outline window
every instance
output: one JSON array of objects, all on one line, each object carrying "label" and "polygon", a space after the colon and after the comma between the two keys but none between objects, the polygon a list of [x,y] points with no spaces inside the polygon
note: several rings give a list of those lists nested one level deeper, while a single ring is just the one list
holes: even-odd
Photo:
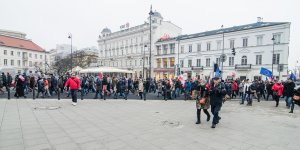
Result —
[{"label": "window", "polygon": [[35,59],[37,59],[37,54],[35,54]]},{"label": "window", "polygon": [[247,65],[247,56],[242,56],[241,65]]},{"label": "window", "polygon": [[197,67],[200,67],[201,65],[201,59],[197,59]]},{"label": "window", "polygon": [[157,68],[161,68],[161,59],[160,58],[156,60],[157,64]]},{"label": "window", "polygon": [[32,61],[29,61],[29,67],[32,67]]},{"label": "window", "polygon": [[201,51],[201,44],[197,44],[197,50],[198,52]]},{"label": "window", "polygon": [[243,38],[243,47],[247,47],[248,45],[248,38]]},{"label": "window", "polygon": [[19,52],[17,52],[18,57],[22,56],[21,55],[21,53]]},{"label": "window", "polygon": [[273,54],[273,64],[279,64],[280,60],[280,54]]},{"label": "window", "polygon": [[168,66],[168,59],[167,58],[163,58],[163,68],[167,68]]},{"label": "window", "polygon": [[217,63],[219,67],[220,65],[220,58],[216,58],[216,65]]},{"label": "window", "polygon": [[14,60],[11,60],[11,66],[14,66]]},{"label": "window", "polygon": [[210,58],[206,58],[206,67],[210,67]]},{"label": "window", "polygon": [[175,52],[175,44],[170,44],[170,54],[174,54]]},{"label": "window", "polygon": [[4,55],[7,55],[7,50],[4,50]]},{"label": "window", "polygon": [[11,56],[14,56],[14,51],[11,51]]},{"label": "window", "polygon": [[192,67],[192,60],[188,60],[188,67]]},{"label": "window", "polygon": [[137,66],[137,60],[135,60],[135,66]]},{"label": "window", "polygon": [[29,54],[29,58],[32,58],[32,54],[30,52]]},{"label": "window", "polygon": [[19,60],[17,60],[17,64],[20,68],[21,64],[21,61]]},{"label": "window", "polygon": [[234,48],[235,46],[234,47],[235,41],[236,40],[230,40],[230,49]]},{"label": "window", "polygon": [[163,54],[166,55],[167,54],[168,46],[169,45],[163,45]]},{"label": "window", "polygon": [[174,67],[175,62],[175,58],[173,57],[171,58],[170,59],[170,67]]},{"label": "window", "polygon": [[207,44],[207,51],[210,51],[211,49],[211,43],[209,41]]},{"label": "window", "polygon": [[184,66],[184,60],[180,60],[180,67],[183,68]]},{"label": "window", "polygon": [[274,43],[275,44],[280,44],[281,42],[281,34],[274,34],[273,36],[275,40]]},{"label": "window", "polygon": [[7,66],[7,59],[4,59],[4,66]]},{"label": "window", "polygon": [[184,53],[184,45],[182,45],[181,48],[181,53]]},{"label": "window", "polygon": [[234,57],[229,57],[229,66],[234,66]]},{"label": "window", "polygon": [[189,45],[189,52],[192,52],[192,45]]},{"label": "window", "polygon": [[262,55],[256,55],[256,65],[261,65],[262,63]]},{"label": "window", "polygon": [[142,66],[143,62],[142,58],[141,60],[140,58],[140,66]]},{"label": "window", "polygon": [[262,44],[263,40],[263,36],[257,36],[257,46],[263,45],[263,42]]},{"label": "window", "polygon": [[221,41],[217,41],[217,50],[220,50],[221,48]]}]

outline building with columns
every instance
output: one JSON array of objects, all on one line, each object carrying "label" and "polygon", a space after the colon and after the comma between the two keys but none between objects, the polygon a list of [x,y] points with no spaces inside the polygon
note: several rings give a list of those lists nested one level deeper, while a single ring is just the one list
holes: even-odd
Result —
[{"label": "building with columns", "polygon": [[42,48],[31,40],[26,38],[26,34],[21,32],[5,30],[0,30],[0,72],[9,72],[14,75],[18,73],[32,73],[38,71],[40,71],[44,72],[47,68],[49,71],[49,64],[50,64],[48,55],[49,53],[47,52]]},{"label": "building with columns", "polygon": [[[272,70],[272,62],[273,64],[273,73],[276,78],[282,79],[286,79],[288,74],[288,60],[289,52],[290,30],[290,22],[262,22],[259,18],[258,21],[250,24],[218,29],[210,31],[203,32],[175,37],[164,40],[160,40],[156,42],[155,59],[155,75],[157,79],[165,77],[172,78],[179,73],[187,73],[188,78],[196,76],[200,78],[206,79],[213,74],[213,68],[214,64],[218,64],[223,73],[222,74],[223,78],[237,78],[244,79],[248,78],[252,80],[260,78],[265,79],[265,77],[260,74],[260,68],[263,67]],[[219,57],[223,54],[223,42],[224,44],[224,53],[226,57],[223,67]],[[236,55],[232,55],[232,49],[235,48]],[[179,69],[174,68],[178,65]]]},{"label": "building with columns", "polygon": [[[142,77],[144,71],[144,77],[148,77],[149,73],[149,62],[152,61],[152,68],[154,68],[154,58],[155,42],[161,38],[177,36],[181,34],[182,29],[169,21],[165,21],[160,13],[155,11],[152,17],[152,46],[151,44],[152,50],[151,61],[150,58],[150,27],[149,22],[150,18],[148,18],[148,21],[142,24],[133,27],[129,27],[129,24],[126,24],[126,28],[124,28],[119,31],[113,32],[108,28],[104,28],[101,33],[98,40],[99,52],[99,57],[98,66],[106,66],[115,67],[123,69],[134,70],[134,77]],[[151,69],[151,77],[154,77],[153,69]]]}]

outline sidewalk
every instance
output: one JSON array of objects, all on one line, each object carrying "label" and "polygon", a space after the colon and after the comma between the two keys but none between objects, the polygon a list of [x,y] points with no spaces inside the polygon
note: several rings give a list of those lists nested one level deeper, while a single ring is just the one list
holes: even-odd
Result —
[{"label": "sidewalk", "polygon": [[0,99],[0,119],[1,123],[0,138],[0,150],[20,150],[24,149],[29,150],[74,150],[79,149],[86,150],[90,149],[109,150],[123,150],[127,149],[132,150],[195,150],[203,149],[210,150],[223,150],[245,149],[254,150],[259,149],[263,150],[270,149],[294,150],[299,149],[300,130],[300,108],[296,105],[294,114],[289,114],[282,101],[277,109],[274,101],[263,101],[259,103],[254,101],[252,107],[241,105],[236,100],[229,101],[224,104],[220,114],[222,119],[216,129],[210,129],[211,122],[206,122],[206,117],[202,112],[202,124],[195,125],[195,115],[196,110],[194,101],[171,101],[153,100],[149,101],[131,100],[89,100],[79,101],[77,106],[72,106],[70,99],[66,100],[40,99],[34,101],[31,99],[12,99],[10,100]]}]

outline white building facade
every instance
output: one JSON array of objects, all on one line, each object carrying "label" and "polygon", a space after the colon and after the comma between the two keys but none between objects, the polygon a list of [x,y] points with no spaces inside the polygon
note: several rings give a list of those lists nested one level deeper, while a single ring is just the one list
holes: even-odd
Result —
[{"label": "white building facade", "polygon": [[45,71],[45,69],[49,69],[49,65],[47,64],[50,64],[48,55],[49,53],[47,52],[42,48],[30,40],[26,38],[26,34],[19,32],[16,31],[0,30],[0,71],[3,72],[10,72],[11,74],[24,73],[33,73],[37,71]]},{"label": "white building facade", "polygon": [[151,77],[153,77],[154,59],[155,42],[159,39],[163,37],[172,36],[177,36],[181,34],[181,28],[175,25],[169,21],[164,21],[160,13],[156,12],[152,15],[152,30],[151,34],[152,39],[151,52],[151,61],[150,58],[150,28],[149,23],[146,22],[143,24],[112,33],[110,29],[106,28],[102,30],[101,34],[98,39],[99,51],[99,59],[98,66],[106,66],[115,67],[123,69],[134,70],[134,77],[142,77],[144,71],[144,77],[148,77],[149,73],[149,62],[152,61]]},{"label": "white building facade", "polygon": [[[158,48],[171,44],[175,45],[175,53],[167,53],[170,51],[167,47],[166,54],[158,55],[155,56],[156,62],[155,70],[159,71],[155,74],[159,78],[167,77],[172,78],[175,71],[177,76],[178,70],[174,68],[175,64],[169,65],[161,65],[161,63],[166,56],[169,59],[174,57],[176,64],[179,64],[180,73],[187,73],[188,77],[195,77],[206,79],[213,74],[213,70],[214,64],[217,64],[222,72],[223,79],[238,78],[242,80],[247,78],[252,80],[261,78],[262,79],[266,78],[260,74],[260,69],[263,67],[272,70],[272,61],[273,63],[273,75],[278,79],[286,79],[288,74],[288,60],[289,52],[290,30],[290,22],[263,22],[259,21],[255,23],[210,31],[187,35],[182,35],[181,37],[173,38],[163,41],[156,42],[156,51],[162,51]],[[224,43],[224,53],[226,56],[226,60],[223,64],[223,70],[222,67],[222,63],[219,59],[223,52],[223,41]],[[232,49],[235,48],[236,55],[232,55]],[[273,45],[274,47],[274,55],[273,52]]]}]

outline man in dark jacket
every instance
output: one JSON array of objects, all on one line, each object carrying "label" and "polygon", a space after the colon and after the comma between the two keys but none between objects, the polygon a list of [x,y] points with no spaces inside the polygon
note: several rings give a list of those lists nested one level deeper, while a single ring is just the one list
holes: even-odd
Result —
[{"label": "man in dark jacket", "polygon": [[284,85],[284,90],[283,92],[285,93],[286,99],[285,97],[286,105],[289,109],[290,108],[292,101],[292,97],[294,93],[295,84],[292,80],[292,79],[289,78],[288,80]]},{"label": "man in dark jacket", "polygon": [[54,94],[53,93],[54,91],[57,95],[58,91],[58,82],[56,78],[53,74],[51,74],[50,83],[50,95]]},{"label": "man in dark jacket", "polygon": [[211,86],[210,93],[210,99],[211,111],[214,116],[213,119],[212,126],[210,127],[215,128],[216,126],[216,124],[218,124],[220,119],[219,115],[219,111],[220,111],[222,106],[223,98],[225,95],[226,94],[225,85],[222,83],[221,82],[220,78],[216,77],[214,77],[213,80],[213,82]]},{"label": "man in dark jacket", "polygon": [[267,94],[267,102],[268,100],[270,95],[271,95],[273,100],[274,100],[273,95],[272,86],[273,88],[274,83],[272,82],[267,82],[266,86]]}]

